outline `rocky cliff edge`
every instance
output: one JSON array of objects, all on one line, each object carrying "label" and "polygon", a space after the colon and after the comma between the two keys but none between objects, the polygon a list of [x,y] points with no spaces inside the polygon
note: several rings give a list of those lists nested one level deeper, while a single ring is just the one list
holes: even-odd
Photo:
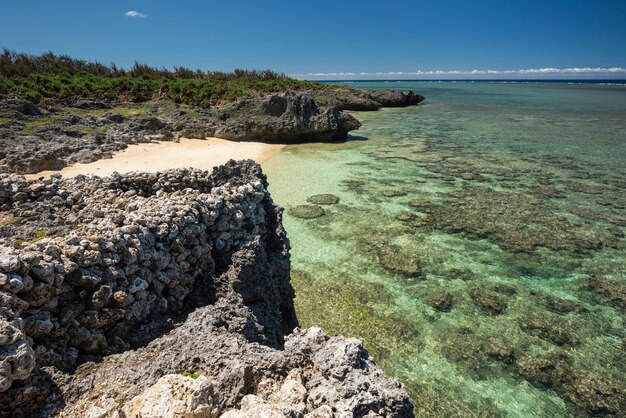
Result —
[{"label": "rocky cliff edge", "polygon": [[382,374],[359,340],[327,335],[319,328],[299,329],[293,305],[294,292],[290,284],[289,244],[281,222],[282,210],[273,203],[261,168],[251,161],[229,162],[210,173],[197,170],[176,170],[160,173],[137,173],[101,178],[89,176],[28,182],[16,175],[0,175],[0,214],[2,221],[0,248],[0,416],[169,417],[377,417],[413,417],[413,407],[401,383]]}]

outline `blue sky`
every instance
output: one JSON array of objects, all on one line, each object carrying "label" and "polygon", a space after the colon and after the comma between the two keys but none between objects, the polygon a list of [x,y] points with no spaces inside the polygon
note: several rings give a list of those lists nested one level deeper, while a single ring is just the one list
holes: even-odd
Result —
[{"label": "blue sky", "polygon": [[[626,77],[626,18],[626,0],[499,0],[479,1],[443,0],[397,0],[377,1],[355,0],[279,1],[239,0],[217,1],[134,0],[80,1],[44,0],[18,1],[4,0],[0,9],[0,46],[35,54],[50,51],[127,67],[136,60],[155,66],[180,66],[216,70],[231,70],[235,68],[262,69],[268,68],[306,78],[385,78],[562,77]],[[526,73],[508,72],[522,69],[534,70]]]}]

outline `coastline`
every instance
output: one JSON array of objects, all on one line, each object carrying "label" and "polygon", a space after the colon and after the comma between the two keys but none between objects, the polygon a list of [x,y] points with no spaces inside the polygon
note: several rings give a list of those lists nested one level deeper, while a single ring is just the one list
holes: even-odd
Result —
[{"label": "coastline", "polygon": [[47,178],[55,174],[60,174],[66,178],[90,174],[101,176],[108,176],[115,172],[124,174],[135,171],[154,172],[180,168],[192,167],[209,171],[231,159],[239,160],[244,159],[251,159],[260,164],[267,161],[285,146],[281,144],[271,144],[259,142],[238,142],[212,137],[205,140],[188,138],[180,138],[180,142],[160,141],[131,145],[119,152],[113,154],[112,158],[98,160],[91,163],[78,163],[59,170],[47,170],[23,176],[29,180],[35,180],[42,177]]}]

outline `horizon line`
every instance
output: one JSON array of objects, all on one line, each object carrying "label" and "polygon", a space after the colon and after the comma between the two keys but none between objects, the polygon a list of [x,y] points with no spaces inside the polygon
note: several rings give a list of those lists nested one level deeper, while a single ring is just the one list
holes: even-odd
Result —
[{"label": "horizon line", "polygon": [[549,79],[557,77],[571,78],[576,77],[587,78],[594,77],[607,78],[626,77],[626,68],[618,67],[583,67],[559,68],[548,67],[544,68],[538,68],[511,70],[432,70],[373,72],[316,72],[289,74],[293,78],[309,80],[354,80],[371,79],[392,80],[410,78],[414,80],[425,79],[486,79],[490,77],[496,79],[516,77],[523,79],[538,79],[543,76]]}]

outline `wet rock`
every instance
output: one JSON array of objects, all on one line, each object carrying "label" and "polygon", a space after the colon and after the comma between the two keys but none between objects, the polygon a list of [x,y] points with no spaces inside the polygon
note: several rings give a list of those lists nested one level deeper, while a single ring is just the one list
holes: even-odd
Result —
[{"label": "wet rock", "polygon": [[428,300],[428,304],[434,308],[441,311],[449,311],[452,305],[453,300],[452,296],[449,292],[443,291],[437,291],[432,294]]},{"label": "wet rock", "polygon": [[340,198],[336,196],[331,194],[320,194],[318,195],[314,195],[307,198],[307,202],[312,204],[313,205],[331,205],[339,203]]},{"label": "wet rock", "polygon": [[322,216],[326,213],[323,208],[317,205],[298,205],[293,207],[288,211],[290,215],[297,218],[306,219],[312,219],[317,218]]},{"label": "wet rock", "polygon": [[497,293],[491,290],[483,288],[474,288],[469,291],[469,294],[474,304],[486,312],[495,315],[504,313],[508,306],[506,301]]},{"label": "wet rock", "polygon": [[434,205],[431,201],[420,199],[412,199],[409,203],[409,205],[413,207],[418,209],[423,212],[428,213],[430,212],[430,208]]}]

